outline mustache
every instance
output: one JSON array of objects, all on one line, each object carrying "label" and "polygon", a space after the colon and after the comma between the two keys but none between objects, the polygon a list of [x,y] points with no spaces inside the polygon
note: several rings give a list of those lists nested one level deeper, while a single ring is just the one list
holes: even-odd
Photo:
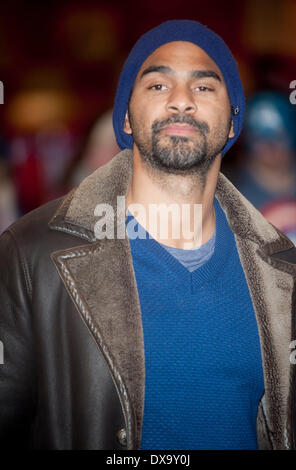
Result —
[{"label": "mustache", "polygon": [[199,121],[195,120],[192,116],[188,115],[184,115],[178,114],[180,115],[174,115],[167,119],[159,121],[158,120],[153,122],[152,129],[153,133],[157,133],[161,131],[160,130],[168,125],[177,123],[186,124],[187,124],[197,129],[203,134],[208,134],[210,129],[209,128],[208,124],[204,121]]}]

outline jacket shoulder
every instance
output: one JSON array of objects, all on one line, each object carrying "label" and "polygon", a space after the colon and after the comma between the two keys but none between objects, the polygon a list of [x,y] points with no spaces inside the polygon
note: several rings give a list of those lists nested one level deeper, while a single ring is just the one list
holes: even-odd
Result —
[{"label": "jacket shoulder", "polygon": [[40,240],[40,237],[45,235],[49,231],[48,224],[50,220],[59,207],[63,202],[66,196],[61,197],[51,201],[35,209],[24,215],[11,224],[4,232],[9,232],[17,239],[24,241],[29,237],[30,240]]},{"label": "jacket shoulder", "polygon": [[18,219],[6,229],[0,237],[0,245],[9,238],[13,238],[15,243],[19,250],[24,256],[28,256],[32,260],[41,260],[43,257],[56,250],[66,248],[72,245],[81,244],[81,240],[75,240],[71,234],[52,229],[49,223],[62,205],[66,203],[73,190],[71,192],[57,199],[51,201],[28,213]]}]

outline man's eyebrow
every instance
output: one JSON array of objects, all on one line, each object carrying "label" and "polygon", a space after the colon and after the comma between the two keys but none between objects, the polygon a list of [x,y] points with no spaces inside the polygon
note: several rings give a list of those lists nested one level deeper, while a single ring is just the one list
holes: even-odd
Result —
[{"label": "man's eyebrow", "polygon": [[150,66],[143,71],[140,77],[140,79],[144,76],[150,73],[156,72],[161,73],[168,74],[172,74],[173,72],[173,71],[170,67],[162,65],[153,65],[151,66]]},{"label": "man's eyebrow", "polygon": [[[174,74],[174,70],[167,66],[161,65],[151,65],[143,71],[140,77],[141,80],[143,76],[144,76],[150,73],[153,73]],[[211,70],[194,70],[188,73],[193,78],[213,78],[220,82],[222,82],[221,78],[215,71]]]},{"label": "man's eyebrow", "polygon": [[190,74],[192,78],[213,78],[221,82],[222,82],[221,78],[215,71],[211,70],[193,70]]}]

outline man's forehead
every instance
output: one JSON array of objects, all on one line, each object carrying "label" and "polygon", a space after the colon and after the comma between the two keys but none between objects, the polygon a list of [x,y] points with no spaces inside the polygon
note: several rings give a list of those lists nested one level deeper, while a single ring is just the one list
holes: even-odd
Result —
[{"label": "man's forehead", "polygon": [[151,53],[145,60],[138,71],[137,78],[141,77],[142,72],[151,65],[166,65],[174,61],[178,65],[183,65],[189,60],[197,65],[203,64],[211,67],[215,71],[221,75],[221,71],[217,65],[205,51],[194,43],[186,41],[173,41],[160,46]]}]

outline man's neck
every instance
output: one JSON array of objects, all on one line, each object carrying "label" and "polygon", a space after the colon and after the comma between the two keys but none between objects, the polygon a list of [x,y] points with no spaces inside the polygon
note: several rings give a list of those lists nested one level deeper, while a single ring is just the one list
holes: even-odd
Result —
[{"label": "man's neck", "polygon": [[[133,151],[133,176],[126,199],[126,204],[132,214],[148,233],[159,242],[165,245],[182,249],[194,249],[207,242],[212,236],[216,228],[215,212],[213,203],[221,161],[221,156],[217,157],[203,180],[198,174],[180,175],[166,173],[147,166],[139,154]],[[156,208],[159,208],[158,214]]]}]

